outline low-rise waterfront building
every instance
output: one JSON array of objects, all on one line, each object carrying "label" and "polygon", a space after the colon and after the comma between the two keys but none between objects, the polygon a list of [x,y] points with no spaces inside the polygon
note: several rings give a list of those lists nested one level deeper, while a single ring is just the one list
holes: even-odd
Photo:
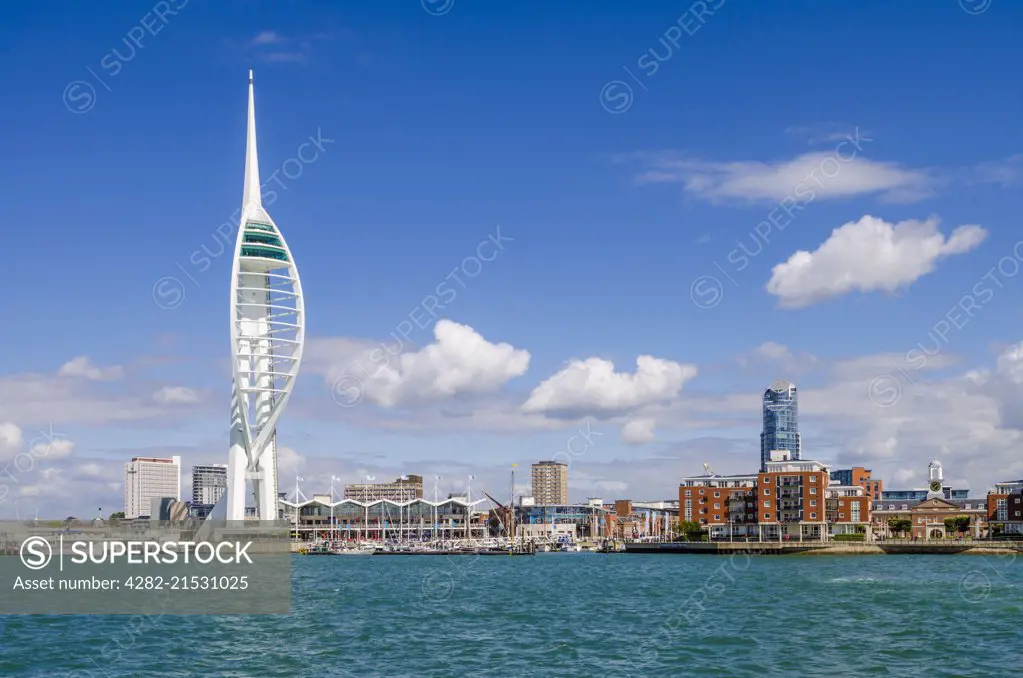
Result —
[{"label": "low-rise waterfront building", "polygon": [[[988,530],[988,505],[986,499],[969,499],[951,500],[937,497],[920,501],[874,501],[872,509],[872,531],[877,537],[888,538],[906,537],[923,540],[944,539],[961,535],[976,538],[987,536]],[[967,528],[961,532],[954,530],[950,531],[945,523],[945,518],[968,518]],[[895,532],[892,528],[896,521],[902,521],[910,526],[908,530]]]},{"label": "low-rise waterfront building", "polygon": [[614,501],[610,516],[611,528],[608,535],[617,540],[629,540],[663,538],[667,536],[672,526],[678,519],[678,510],[673,505],[673,501],[636,502],[626,499]]},{"label": "low-rise waterfront building", "polygon": [[516,534],[519,538],[544,540],[555,539],[563,536],[574,540],[591,539],[602,539],[611,535],[613,513],[603,505],[600,499],[592,499],[584,504],[556,504],[538,505],[534,503],[528,505],[521,503],[516,508]]},{"label": "low-rise waterfront building", "polygon": [[370,482],[366,483],[346,484],[344,488],[344,498],[366,503],[384,500],[401,503],[423,498],[423,477],[416,475],[403,475],[392,482],[376,483]]},{"label": "low-rise waterfront building", "polygon": [[451,498],[435,502],[423,499],[399,502],[386,499],[364,502],[347,498],[331,503],[329,495],[316,495],[311,499],[299,502],[279,499],[279,507],[284,518],[290,521],[300,540],[310,541],[333,538],[351,540],[412,540],[484,538],[487,534],[490,502],[486,498],[467,503],[464,498]]}]

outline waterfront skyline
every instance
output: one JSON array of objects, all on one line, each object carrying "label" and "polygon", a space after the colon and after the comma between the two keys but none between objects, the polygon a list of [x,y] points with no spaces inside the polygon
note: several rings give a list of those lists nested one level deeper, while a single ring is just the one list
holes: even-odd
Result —
[{"label": "waterfront skyline", "polygon": [[[43,509],[79,516],[123,503],[123,464],[133,456],[181,456],[185,466],[226,461],[225,405],[230,395],[223,311],[236,232],[240,139],[239,76],[253,66],[260,81],[264,200],[286,230],[312,295],[305,360],[279,439],[280,490],[290,491],[295,475],[319,493],[338,477],[441,475],[444,493],[480,487],[505,496],[511,463],[570,460],[570,499],[672,497],[678,479],[708,463],[720,474],[755,470],[764,385],[783,377],[800,385],[802,457],[844,467],[867,465],[892,488],[926,486],[926,459],[942,458],[950,485],[981,493],[997,481],[1023,477],[1017,450],[1023,434],[1023,334],[1017,306],[1023,245],[1017,247],[1023,136],[1012,116],[1021,103],[1012,68],[1019,54],[1013,32],[1023,8],[1004,1],[973,15],[951,1],[924,13],[878,1],[853,8],[796,3],[768,11],[726,2],[699,23],[677,21],[686,8],[617,7],[582,20],[571,8],[527,3],[509,7],[456,3],[440,17],[415,4],[390,15],[372,4],[308,8],[209,6],[178,0],[181,9],[131,47],[147,7],[69,7],[56,19],[33,5],[0,8],[0,45],[8,56],[0,70],[20,99],[0,112],[10,158],[3,175],[19,291],[11,305],[3,339],[12,359],[0,371],[1,518]],[[86,259],[103,267],[83,275]],[[869,33],[872,49],[855,49]]]}]

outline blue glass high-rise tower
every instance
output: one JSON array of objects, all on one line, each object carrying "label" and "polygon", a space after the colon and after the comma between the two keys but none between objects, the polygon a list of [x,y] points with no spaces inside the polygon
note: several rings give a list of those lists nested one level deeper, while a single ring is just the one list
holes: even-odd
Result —
[{"label": "blue glass high-rise tower", "polygon": [[763,394],[763,428],[761,436],[761,471],[767,471],[766,463],[771,460],[771,452],[777,450],[789,451],[791,460],[799,460],[801,456],[801,438],[798,426],[798,401],[796,385],[786,381],[776,381]]}]

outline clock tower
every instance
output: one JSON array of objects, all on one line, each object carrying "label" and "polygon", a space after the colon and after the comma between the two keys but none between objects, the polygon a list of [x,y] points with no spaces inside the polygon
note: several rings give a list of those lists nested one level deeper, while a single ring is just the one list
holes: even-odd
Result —
[{"label": "clock tower", "polygon": [[929,478],[928,491],[926,497],[927,500],[936,498],[945,499],[943,488],[943,471],[941,463],[936,460],[932,460],[929,465]]}]

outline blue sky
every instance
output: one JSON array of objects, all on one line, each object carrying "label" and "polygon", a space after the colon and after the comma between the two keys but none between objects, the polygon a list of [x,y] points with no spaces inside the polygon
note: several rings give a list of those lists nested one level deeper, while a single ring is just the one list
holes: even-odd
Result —
[{"label": "blue sky", "polygon": [[[314,492],[334,475],[441,473],[449,491],[471,472],[505,493],[507,466],[551,457],[587,422],[601,435],[573,463],[572,496],[672,497],[679,478],[709,462],[721,473],[751,470],[758,460],[758,392],[779,377],[801,386],[805,457],[872,466],[891,485],[920,485],[930,456],[941,457],[948,475],[981,492],[994,480],[1023,476],[1018,457],[1019,278],[1007,263],[987,281],[993,293],[935,344],[934,328],[1017,243],[1023,169],[1018,36],[1023,7],[1005,1],[928,3],[683,3],[282,2],[26,3],[0,7],[0,73],[9,96],[0,111],[9,272],[14,283],[2,339],[10,360],[0,367],[0,459],[7,463],[50,423],[73,443],[20,472],[0,513],[41,500],[66,508],[120,502],[120,464],[132,454],[176,451],[190,464],[227,460],[229,257],[195,263],[224,246],[216,230],[240,206],[247,69],[254,68],[261,172],[287,171],[269,208],[297,259],[307,299],[308,357],[280,431],[285,479],[301,472]],[[389,393],[368,386],[358,406],[338,408],[330,387],[374,341],[384,340],[439,283],[497,229],[511,241],[466,284],[442,315],[455,324],[448,351],[417,353],[434,342],[433,326],[413,332]],[[829,174],[785,226],[757,236],[756,229],[814,168]],[[917,374],[890,374],[918,342],[940,349]],[[155,288],[180,283],[180,306],[161,308]],[[878,407],[879,385],[891,375],[899,402]],[[728,258],[740,243],[758,254],[740,271]],[[461,370],[470,377],[442,393],[436,382]],[[473,351],[472,333],[509,351]],[[635,376],[641,354],[663,361]]]}]

